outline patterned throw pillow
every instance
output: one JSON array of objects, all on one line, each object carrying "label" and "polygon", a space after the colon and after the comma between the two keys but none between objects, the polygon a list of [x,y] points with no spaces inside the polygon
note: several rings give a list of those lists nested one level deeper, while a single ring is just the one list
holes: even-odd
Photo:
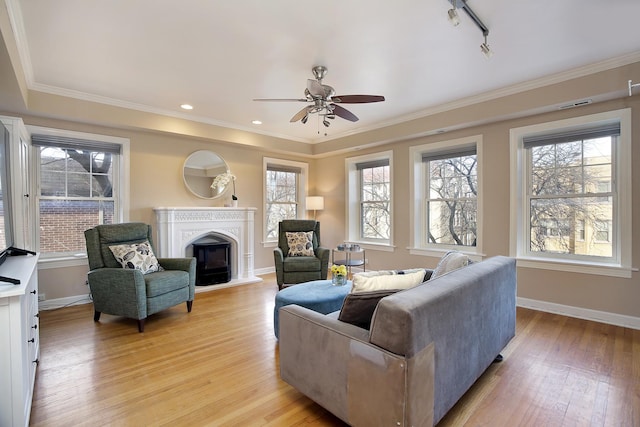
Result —
[{"label": "patterned throw pillow", "polygon": [[109,246],[109,248],[117,260],[124,268],[140,270],[144,274],[165,270],[160,265],[152,250],[150,243],[147,241],[140,243],[117,245]]},{"label": "patterned throw pillow", "polygon": [[313,243],[312,244],[313,234],[313,230],[308,232],[286,232],[286,235],[289,248],[288,256],[314,256]]},{"label": "patterned throw pillow", "polygon": [[426,270],[421,268],[406,270],[385,270],[364,272],[358,273],[353,276],[352,287],[351,293],[368,292],[372,291],[410,289],[424,282]]}]

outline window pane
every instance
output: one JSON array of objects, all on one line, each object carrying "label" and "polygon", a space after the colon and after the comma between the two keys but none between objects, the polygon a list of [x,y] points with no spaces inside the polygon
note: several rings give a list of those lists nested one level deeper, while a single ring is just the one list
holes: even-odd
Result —
[{"label": "window pane", "polygon": [[[76,253],[85,251],[84,231],[96,225],[113,223],[114,217],[115,201],[113,197],[113,160],[117,159],[117,155],[87,150],[64,149],[51,147],[40,147],[40,185],[39,204],[40,236],[39,251],[43,253]],[[91,201],[91,197],[101,197],[109,200]]]},{"label": "window pane", "polygon": [[285,219],[296,219],[297,204],[289,204],[267,203],[267,216],[266,214],[267,222],[267,230],[266,234],[268,239],[278,239],[278,226],[279,222]]},{"label": "window pane", "polygon": [[366,239],[390,239],[390,204],[387,202],[375,202],[371,203],[364,203],[362,206],[362,237]]},{"label": "window pane", "polygon": [[360,191],[361,217],[360,238],[365,239],[386,240],[390,240],[390,223],[391,219],[390,208],[390,196],[391,190],[390,175],[389,171],[390,167],[388,165],[360,169]]},{"label": "window pane", "polygon": [[477,204],[475,200],[460,201],[450,201],[452,202],[436,201],[431,201],[427,203],[428,220],[428,243],[455,245],[472,246],[476,245],[477,234],[476,221]]},{"label": "window pane", "polygon": [[39,204],[40,226],[40,251],[45,253],[76,252],[86,252],[84,236],[84,231],[99,224],[112,224],[114,217],[114,201],[100,201],[52,200],[42,199]]},{"label": "window pane", "polygon": [[543,252],[582,255],[601,257],[611,257],[613,250],[609,234],[609,224],[613,212],[612,198],[584,197],[571,198],[545,199],[531,200],[530,237],[530,251],[535,252]]},{"label": "window pane", "polygon": [[428,161],[427,170],[429,174],[427,178],[429,191],[426,201],[427,244],[433,244],[476,246],[477,234],[476,222],[477,212],[477,155],[467,155]]}]

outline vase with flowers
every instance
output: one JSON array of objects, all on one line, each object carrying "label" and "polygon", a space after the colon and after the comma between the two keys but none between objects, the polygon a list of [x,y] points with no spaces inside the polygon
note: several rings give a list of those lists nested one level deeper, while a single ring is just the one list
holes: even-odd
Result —
[{"label": "vase with flowers", "polygon": [[332,284],[335,286],[342,286],[346,284],[347,269],[345,265],[335,264],[331,266],[332,280]]},{"label": "vase with flowers", "polygon": [[217,175],[213,180],[211,187],[212,189],[216,190],[217,194],[222,194],[225,190],[230,182],[232,183],[233,187],[232,200],[232,204],[237,207],[238,199],[236,195],[236,191],[235,184],[236,176],[227,171],[227,172]]}]

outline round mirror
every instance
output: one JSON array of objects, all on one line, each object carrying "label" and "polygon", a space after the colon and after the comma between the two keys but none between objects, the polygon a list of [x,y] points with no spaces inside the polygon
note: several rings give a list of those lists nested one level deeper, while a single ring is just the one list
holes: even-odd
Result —
[{"label": "round mirror", "polygon": [[191,154],[185,161],[183,169],[183,178],[186,186],[193,194],[201,198],[212,199],[222,196],[229,187],[233,185],[232,180],[232,176],[225,162],[220,156],[213,152],[205,150],[200,150]]}]

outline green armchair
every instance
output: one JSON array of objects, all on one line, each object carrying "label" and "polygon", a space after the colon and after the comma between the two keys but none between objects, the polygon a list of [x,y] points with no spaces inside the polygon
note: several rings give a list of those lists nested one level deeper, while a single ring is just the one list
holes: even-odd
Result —
[{"label": "green armchair", "polygon": [[[323,280],[327,278],[329,256],[330,252],[329,249],[321,247],[320,238],[320,223],[314,220],[284,220],[279,223],[278,242],[278,247],[274,249],[274,258],[277,283],[280,290],[288,285],[293,284],[316,280]],[[286,234],[288,232],[301,232],[313,231],[313,240],[312,240],[314,256],[288,256],[289,252],[289,247]]]},{"label": "green armchair", "polygon": [[195,278],[196,262],[195,258],[157,258],[158,263],[164,270],[145,274],[140,269],[124,268],[111,251],[110,246],[141,243],[148,241],[152,250],[153,246],[151,226],[142,223],[117,224],[99,225],[84,232],[89,264],[88,282],[94,305],[94,321],[99,321],[101,313],[137,319],[139,332],[143,332],[146,318],[150,315],[183,302],[187,304],[187,311],[191,312],[195,291]]}]

